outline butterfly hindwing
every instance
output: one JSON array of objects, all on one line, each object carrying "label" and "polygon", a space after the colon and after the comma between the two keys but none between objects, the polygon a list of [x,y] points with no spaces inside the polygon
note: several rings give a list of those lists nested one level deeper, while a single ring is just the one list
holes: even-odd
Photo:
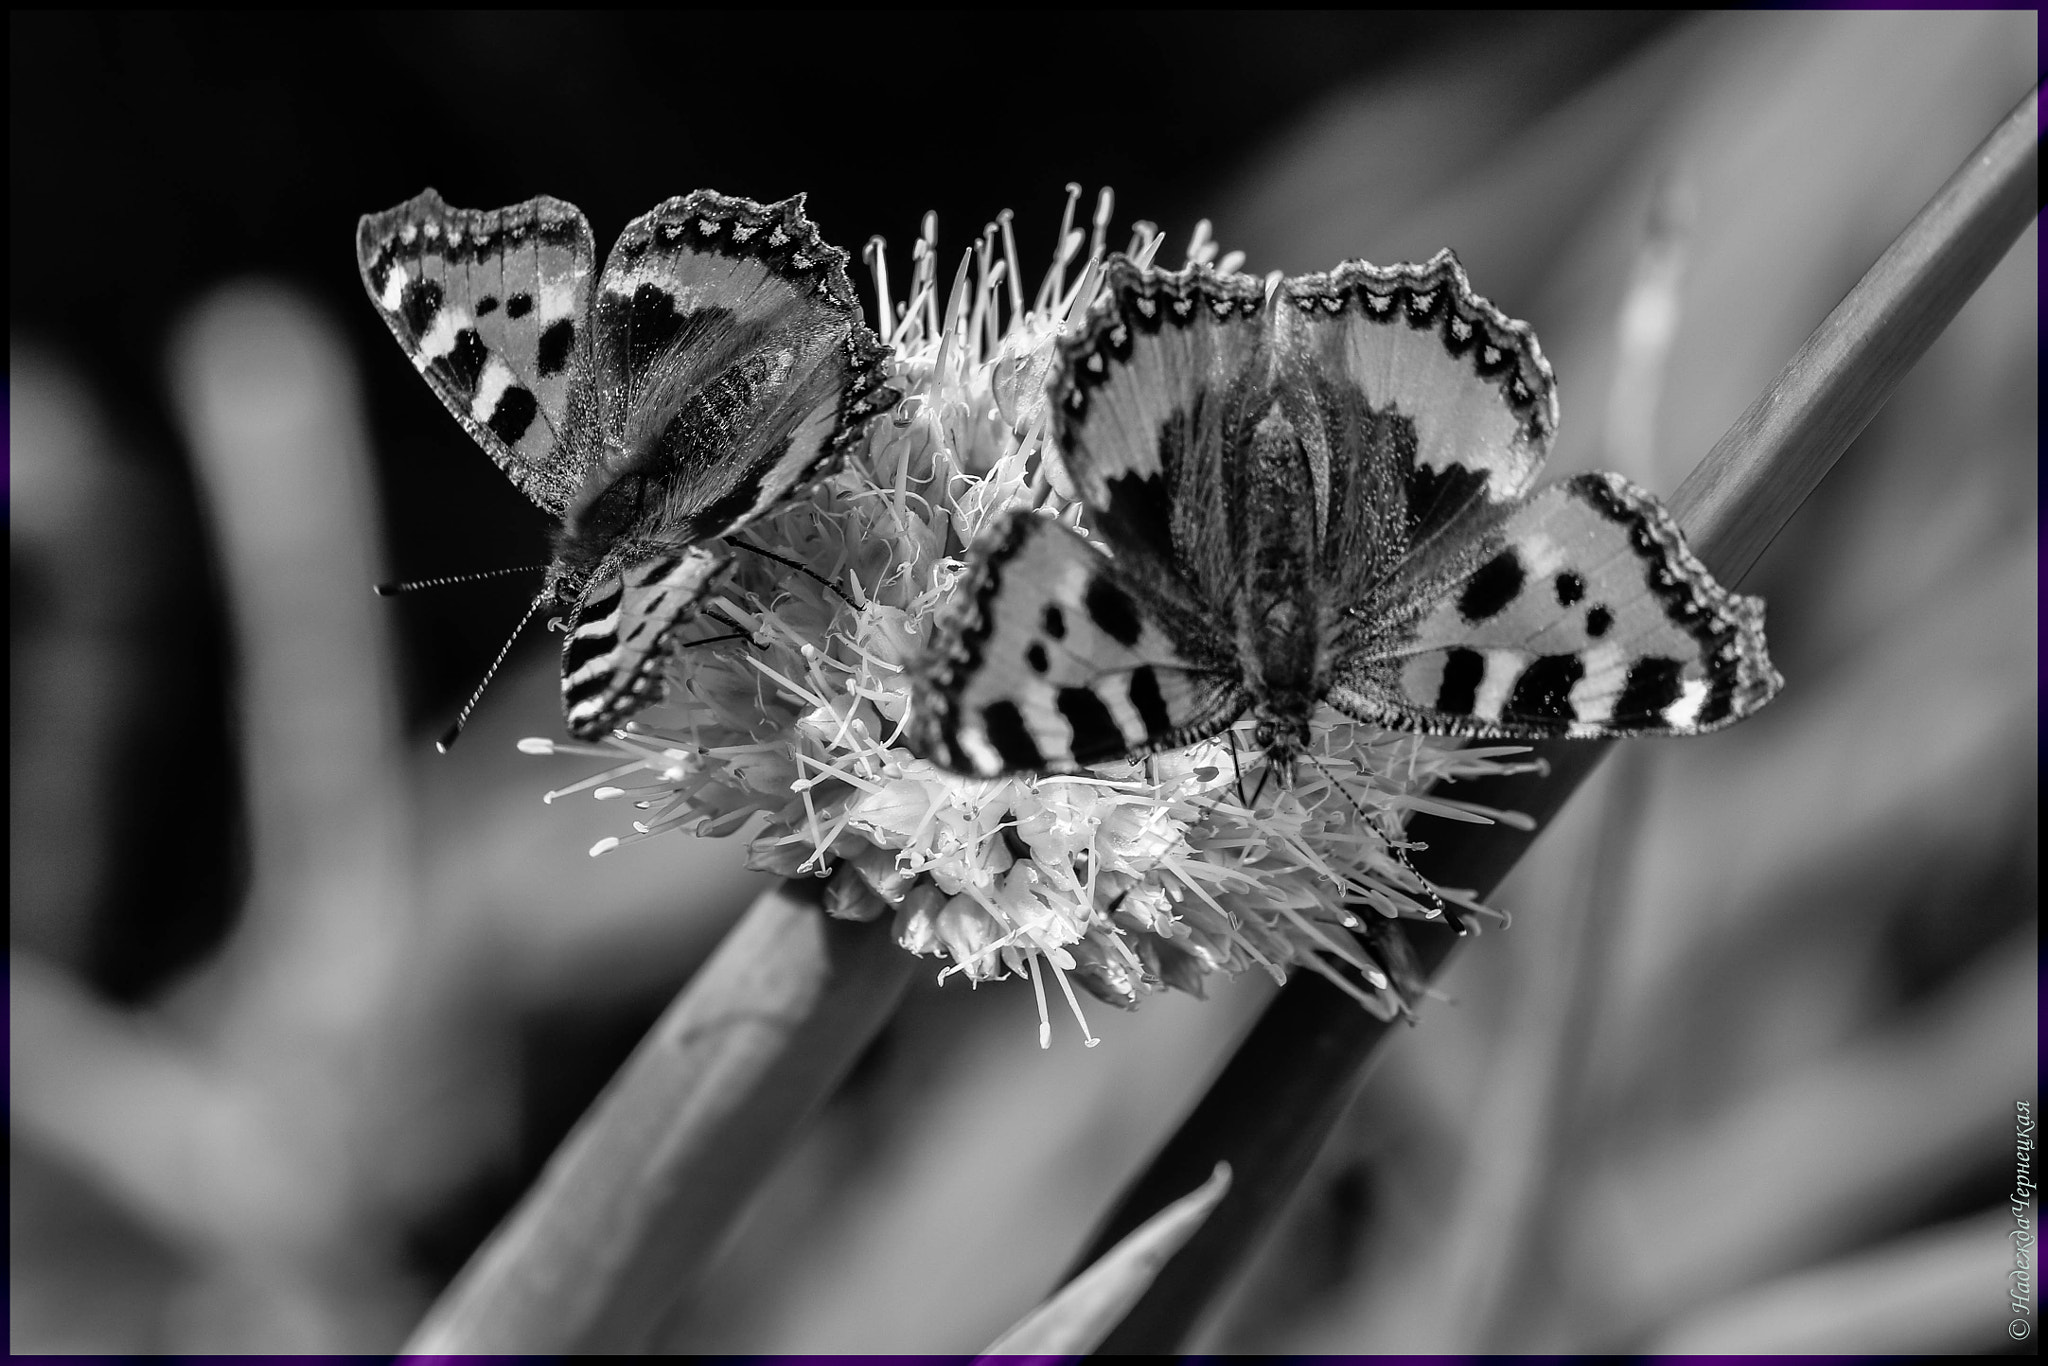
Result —
[{"label": "butterfly hindwing", "polygon": [[957,771],[990,778],[1011,772],[1055,772],[1191,743],[1223,730],[1246,705],[1232,662],[1207,648],[1184,606],[1162,596],[1071,529],[1042,516],[1020,511],[1005,515],[978,540],[949,614],[934,631],[935,649],[919,675],[913,747]]},{"label": "butterfly hindwing", "polygon": [[1522,737],[1705,732],[1739,719],[1764,705],[1782,684],[1765,651],[1762,601],[1729,592],[1716,583],[1685,545],[1672,518],[1655,500],[1614,474],[1589,474],[1544,487],[1515,509],[1474,567],[1450,584],[1408,630],[1376,634],[1369,628],[1330,700],[1361,719],[1445,733]]},{"label": "butterfly hindwing", "polygon": [[636,562],[599,575],[588,585],[571,618],[563,649],[562,680],[565,717],[570,732],[580,739],[596,739],[658,696],[676,628],[692,617],[699,602],[723,572],[733,552],[714,542]]},{"label": "butterfly hindwing", "polygon": [[563,440],[575,397],[596,260],[589,224],[575,207],[545,195],[505,209],[478,211],[452,208],[431,189],[383,214],[367,215],[358,223],[357,254],[362,281],[388,326],[442,402],[522,491],[545,510],[561,516],[574,496],[582,477],[571,444]]}]

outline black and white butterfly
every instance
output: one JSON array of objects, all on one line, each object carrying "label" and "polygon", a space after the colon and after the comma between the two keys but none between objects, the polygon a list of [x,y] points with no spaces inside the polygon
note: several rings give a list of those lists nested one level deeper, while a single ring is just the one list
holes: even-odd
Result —
[{"label": "black and white butterfly", "polygon": [[1765,651],[1762,602],[1725,591],[1686,548],[1672,519],[1652,497],[1609,473],[1533,487],[1558,421],[1553,379],[1532,332],[1475,295],[1448,250],[1422,265],[1347,263],[1328,273],[1265,281],[1191,266],[1176,273],[1113,262],[1105,295],[1079,333],[1062,341],[1051,389],[1059,451],[1097,539],[1027,510],[1007,513],[970,550],[968,569],[917,676],[913,745],[942,766],[974,776],[1056,771],[1182,746],[1217,735],[1250,711],[1255,741],[1283,774],[1309,745],[1311,715],[1324,702],[1367,724],[1440,734],[1521,738],[1709,731],[1758,710],[1781,685]]},{"label": "black and white butterfly", "polygon": [[831,469],[898,395],[884,386],[888,350],[861,322],[843,251],[823,243],[797,197],[766,205],[705,190],[669,200],[628,225],[599,273],[589,224],[575,206],[544,196],[491,212],[454,209],[430,189],[391,210],[361,219],[356,244],[362,280],[387,324],[444,404],[524,494],[561,522],[543,597],[570,612],[562,669],[565,714],[571,734],[592,739],[656,698],[675,628],[689,618],[733,555],[722,542]]}]

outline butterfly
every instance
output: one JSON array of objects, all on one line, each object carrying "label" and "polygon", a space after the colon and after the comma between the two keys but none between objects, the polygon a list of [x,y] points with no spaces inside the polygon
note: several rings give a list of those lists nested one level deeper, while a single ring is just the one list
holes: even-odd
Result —
[{"label": "butterfly", "polygon": [[728,539],[807,485],[832,472],[872,419],[898,400],[884,382],[889,351],[862,323],[841,250],[825,244],[803,212],[803,195],[766,205],[705,190],[669,200],[629,224],[598,272],[591,228],[575,206],[546,196],[490,212],[452,208],[431,188],[387,212],[363,216],[356,237],[361,279],[380,314],[437,396],[521,491],[560,523],[540,603],[551,602],[569,612],[561,675],[567,728],[580,739],[599,736],[657,698],[677,627],[689,619],[733,556]]},{"label": "butterfly", "polygon": [[1079,332],[1061,340],[1049,396],[1059,454],[1095,535],[1023,509],[1004,514],[977,541],[914,679],[913,747],[945,768],[973,776],[1055,772],[1188,745],[1224,732],[1249,711],[1256,745],[1283,775],[1310,746],[1310,719],[1322,703],[1372,726],[1447,735],[1519,738],[1704,733],[1753,713],[1782,686],[1765,650],[1762,601],[1724,590],[1689,551],[1671,517],[1651,496],[1609,473],[1534,486],[1559,420],[1553,375],[1531,330],[1474,294],[1456,257],[1446,250],[1422,265],[1349,262],[1330,272],[1266,281],[1192,265],[1175,273],[1112,260],[1104,294]]}]

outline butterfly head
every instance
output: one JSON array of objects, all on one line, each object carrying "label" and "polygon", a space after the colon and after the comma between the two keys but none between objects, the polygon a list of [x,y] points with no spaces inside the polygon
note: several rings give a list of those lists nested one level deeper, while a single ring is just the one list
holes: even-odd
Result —
[{"label": "butterfly head", "polygon": [[1268,763],[1278,775],[1284,787],[1292,787],[1292,776],[1296,762],[1308,748],[1310,735],[1307,709],[1282,706],[1269,700],[1256,705],[1253,712],[1253,742],[1265,755]]}]

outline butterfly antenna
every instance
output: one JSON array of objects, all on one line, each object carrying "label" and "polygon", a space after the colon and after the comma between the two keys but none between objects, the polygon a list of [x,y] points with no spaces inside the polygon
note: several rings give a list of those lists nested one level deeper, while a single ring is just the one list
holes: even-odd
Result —
[{"label": "butterfly antenna", "polygon": [[[1408,856],[1405,844],[1393,839],[1384,839],[1387,846],[1403,866],[1418,880],[1438,915],[1461,936],[1465,933],[1464,923],[1442,899],[1433,882],[1416,869]],[[1304,754],[1368,827],[1377,828],[1377,824],[1334,773],[1320,761],[1312,751],[1303,750]]]},{"label": "butterfly antenna", "polygon": [[457,739],[481,697],[508,655],[513,645],[542,606],[553,598],[549,592],[544,591],[534,598],[486,671],[481,681],[460,710],[454,722],[436,741],[437,751],[444,754],[448,752]]},{"label": "butterfly antenna", "polygon": [[731,544],[795,570],[814,580],[852,606],[859,606],[839,587],[807,567],[793,560],[742,539],[730,538]]},{"label": "butterfly antenna", "polygon": [[[1417,870],[1408,856],[1405,843],[1387,838],[1386,843],[1397,859],[1419,882],[1431,901],[1434,910],[1455,930],[1461,935],[1466,931],[1463,922],[1442,899],[1433,882]],[[1376,828],[1377,824],[1350,792],[1326,766],[1311,751],[1304,751],[1305,755],[1366,824]]]},{"label": "butterfly antenna", "polygon": [[1303,754],[1316,769],[1321,772],[1332,788],[1342,796],[1364,823],[1374,825],[1373,821],[1363,807],[1342,784],[1335,775],[1312,751],[1304,749]]},{"label": "butterfly antenna", "polygon": [[373,591],[377,596],[390,597],[426,589],[470,583],[516,574],[545,571],[548,565],[527,565],[417,580],[380,583],[373,585]]},{"label": "butterfly antenna", "polygon": [[754,633],[741,625],[722,612],[714,608],[702,614],[711,622],[730,628],[726,633],[680,642],[677,649],[690,649],[706,645],[741,639],[752,641]]}]

